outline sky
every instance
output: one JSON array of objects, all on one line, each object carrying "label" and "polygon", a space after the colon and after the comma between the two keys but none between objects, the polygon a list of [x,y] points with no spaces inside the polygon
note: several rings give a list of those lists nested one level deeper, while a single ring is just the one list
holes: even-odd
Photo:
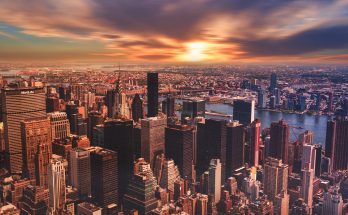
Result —
[{"label": "sky", "polygon": [[301,62],[306,63],[348,63],[348,0],[158,0],[0,0],[0,62],[156,62],[185,63],[197,62],[220,63],[262,63],[266,62],[273,63]]}]

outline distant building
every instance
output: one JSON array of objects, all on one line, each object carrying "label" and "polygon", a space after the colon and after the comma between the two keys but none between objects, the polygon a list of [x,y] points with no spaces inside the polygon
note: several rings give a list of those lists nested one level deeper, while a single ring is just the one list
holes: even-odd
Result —
[{"label": "distant building", "polygon": [[255,101],[253,100],[248,101],[240,100],[234,100],[233,105],[233,120],[237,120],[242,124],[246,126],[250,124],[250,123],[254,121]]},{"label": "distant building", "polygon": [[156,117],[158,114],[158,85],[159,87],[158,80],[158,73],[147,73],[147,85],[148,109],[147,116],[150,117]]},{"label": "distant building", "polygon": [[183,103],[183,109],[181,115],[181,120],[185,122],[185,118],[189,117],[187,118],[193,119],[196,117],[205,117],[205,101],[203,100],[199,100],[193,99],[195,100],[184,100]]},{"label": "distant building", "polygon": [[258,95],[258,107],[261,108],[266,108],[267,106],[267,95],[265,91],[263,90],[259,90]]},{"label": "distant building", "polygon": [[166,97],[162,102],[162,112],[167,115],[168,118],[171,117],[175,116],[175,97],[174,97],[170,95]]},{"label": "distant building", "polygon": [[140,97],[139,94],[136,94],[133,99],[132,104],[132,117],[133,121],[138,122],[141,118],[142,120],[144,116],[143,107],[143,102]]},{"label": "distant building", "polygon": [[270,88],[269,86],[270,91],[273,91],[276,87],[277,89],[277,76],[274,72],[273,74],[272,72],[270,82]]},{"label": "distant building", "polygon": [[87,121],[88,129],[87,136],[91,141],[93,138],[93,128],[96,126],[104,123],[104,119],[101,113],[97,112],[90,112],[88,115],[88,123]]}]

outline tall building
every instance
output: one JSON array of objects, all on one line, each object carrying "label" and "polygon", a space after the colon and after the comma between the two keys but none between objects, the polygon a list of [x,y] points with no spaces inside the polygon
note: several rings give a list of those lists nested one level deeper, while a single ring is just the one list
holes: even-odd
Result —
[{"label": "tall building", "polygon": [[171,117],[175,116],[175,97],[174,97],[170,95],[166,97],[162,102],[162,112],[167,115],[168,118]]},{"label": "tall building", "polygon": [[304,145],[305,144],[313,144],[313,132],[308,130],[306,130],[306,131],[300,134],[298,139],[300,144]]},{"label": "tall building", "polygon": [[51,113],[48,113],[48,117],[50,118],[52,131],[52,138],[53,140],[57,138],[59,139],[63,139],[69,136],[70,136],[70,123],[67,117],[67,114],[63,112],[55,112]]},{"label": "tall building", "polygon": [[289,135],[289,125],[283,120],[278,121],[280,122],[274,122],[271,124],[270,135],[269,151],[269,155],[274,158],[281,159],[286,165],[288,162],[288,155]]},{"label": "tall building", "polygon": [[102,215],[102,208],[99,207],[91,203],[87,202],[83,202],[77,205],[77,215]]},{"label": "tall building", "polygon": [[118,172],[122,173],[118,178],[119,186],[118,184],[119,192],[119,197],[122,198],[126,191],[128,184],[133,173],[134,149],[133,144],[133,121],[126,119],[114,119],[108,120],[104,123],[104,144],[105,148],[112,150],[118,153],[117,159],[118,157]]},{"label": "tall building", "polygon": [[23,191],[22,205],[21,209],[23,214],[28,215],[42,215],[47,213],[47,211],[49,203],[49,190],[46,188],[38,186],[36,186],[28,185]]},{"label": "tall building", "polygon": [[87,136],[91,141],[93,138],[93,128],[98,125],[103,124],[104,120],[104,119],[101,113],[97,112],[90,112],[88,115],[88,120],[87,125],[88,123],[88,129]]},{"label": "tall building", "polygon": [[322,153],[322,145],[318,144],[316,144],[315,146],[314,144],[315,155],[316,153],[315,164],[315,175],[316,177],[320,177],[322,168],[321,170]]},{"label": "tall building", "polygon": [[272,72],[270,82],[270,88],[269,86],[270,91],[273,91],[276,87],[277,89],[277,76],[274,72],[273,74]]},{"label": "tall building", "polygon": [[275,197],[279,194],[280,194],[284,191],[287,192],[288,184],[288,165],[282,163],[282,160],[280,160],[273,158],[267,158],[264,165],[263,180],[264,189],[263,190],[270,200],[274,201]]},{"label": "tall building", "polygon": [[165,128],[167,124],[167,120],[165,116],[160,116],[156,117],[152,117],[145,119],[141,120],[141,154],[143,158],[152,165],[153,167],[156,156],[160,154],[165,152]]},{"label": "tall building", "polygon": [[59,111],[60,107],[59,109],[59,99],[55,97],[47,97],[46,100],[46,112],[48,113],[52,112]]},{"label": "tall building", "polygon": [[227,124],[226,152],[226,176],[229,177],[233,175],[234,171],[235,170],[243,166],[244,166],[244,162],[245,142],[245,133],[244,126],[237,121],[233,121]]},{"label": "tall building", "polygon": [[47,145],[51,148],[51,140],[52,142],[51,133],[50,121],[46,116],[41,118],[35,118],[27,119],[21,122],[21,129],[23,157],[23,175],[31,179],[36,179],[35,168],[36,158],[38,151],[39,146],[43,144],[43,145]]},{"label": "tall building", "polygon": [[117,153],[111,150],[105,149],[99,147],[95,147],[90,149],[91,165],[91,172],[92,196],[95,202],[99,205],[104,208],[108,207],[109,205],[118,204],[118,182]]},{"label": "tall building", "polygon": [[179,177],[180,179],[180,173],[178,167],[177,167],[172,159],[166,159],[163,164],[162,171],[160,175],[159,181],[159,185],[163,188],[164,188],[172,192],[174,192],[174,183]]},{"label": "tall building", "polygon": [[41,186],[47,189],[48,187],[48,168],[52,154],[52,150],[51,143],[49,145],[47,144],[40,144],[38,147],[37,152],[35,158],[35,169],[36,181],[36,185]]},{"label": "tall building", "polygon": [[144,115],[143,110],[143,102],[140,97],[139,94],[135,94],[135,95],[132,102],[132,117],[133,121],[138,122],[141,118],[142,120]]},{"label": "tall building", "polygon": [[66,193],[65,166],[65,162],[66,162],[61,156],[53,155],[50,163],[48,167],[48,174],[49,194],[50,192],[49,199],[49,209],[52,214],[59,214],[62,209],[63,209],[66,199]]},{"label": "tall building", "polygon": [[196,166],[197,174],[200,175],[209,168],[211,158],[212,159],[220,159],[221,165],[221,179],[223,183],[226,178],[226,132],[226,121],[222,120],[208,119],[203,123],[197,123],[197,161]]},{"label": "tall building", "polygon": [[165,128],[165,154],[167,158],[172,158],[176,164],[177,164],[182,177],[190,177],[192,172],[192,163],[196,163],[195,162],[196,136],[196,130],[193,126],[183,125],[173,125]]},{"label": "tall building", "polygon": [[221,197],[221,163],[219,159],[212,159],[210,162],[210,166],[208,170],[209,172],[209,187],[208,192],[210,195],[214,195],[215,203],[219,202]]},{"label": "tall building", "polygon": [[247,162],[248,160],[249,165],[258,167],[257,166],[259,165],[260,145],[261,131],[261,123],[259,119],[255,119],[250,125],[248,128],[248,152],[248,157]]},{"label": "tall building", "polygon": [[263,90],[259,90],[258,95],[258,107],[261,108],[266,108],[267,106],[267,95],[265,91]]},{"label": "tall building", "polygon": [[324,192],[323,203],[323,207],[322,214],[326,214],[343,215],[343,201],[342,196],[339,192],[339,187],[333,187],[335,188],[331,189],[326,192]]},{"label": "tall building", "polygon": [[275,197],[274,204],[274,214],[284,215],[288,215],[289,213],[289,202],[290,198],[289,194],[285,191],[283,190],[282,192]]},{"label": "tall building", "polygon": [[150,117],[156,117],[158,113],[158,73],[147,73],[147,91],[148,109],[147,116]]},{"label": "tall building", "polygon": [[1,99],[2,107],[2,116],[4,124],[5,144],[5,152],[6,162],[8,170],[12,173],[21,172],[23,163],[22,158],[21,124],[19,123],[23,120],[30,118],[42,117],[46,117],[46,96],[43,88],[4,88],[1,93],[2,93]]},{"label": "tall building", "polygon": [[181,120],[185,122],[185,118],[189,117],[189,118],[193,119],[196,117],[205,117],[205,100],[194,99],[192,100],[184,100],[183,103],[183,107],[181,115]]},{"label": "tall building", "polygon": [[246,126],[253,122],[255,113],[254,114],[255,108],[255,101],[253,100],[248,101],[240,100],[234,100],[233,105],[233,119],[236,120],[237,120],[242,124]]},{"label": "tall building", "polygon": [[302,177],[301,196],[304,200],[304,201],[307,205],[310,211],[312,210],[313,202],[313,182],[315,173],[313,168],[312,168],[310,163],[306,163],[302,168],[302,172],[303,176]]},{"label": "tall building", "polygon": [[301,169],[304,169],[309,163],[309,168],[313,170],[315,173],[316,163],[316,151],[314,145],[312,145],[306,144],[302,146],[302,162]]},{"label": "tall building", "polygon": [[332,166],[333,170],[346,170],[348,167],[348,140],[347,136],[348,124],[348,120],[346,119],[336,119],[334,120],[329,120],[327,126],[327,130],[325,148],[325,156],[331,158],[332,162]]},{"label": "tall building", "polygon": [[84,199],[88,198],[91,194],[91,173],[90,154],[89,150],[81,148],[75,148],[70,151],[69,158],[69,168],[70,183],[72,187],[77,189],[79,197],[79,199]]}]

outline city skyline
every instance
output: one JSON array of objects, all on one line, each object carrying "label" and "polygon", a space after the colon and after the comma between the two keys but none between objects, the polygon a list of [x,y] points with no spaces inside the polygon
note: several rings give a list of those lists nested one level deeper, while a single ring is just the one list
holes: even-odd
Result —
[{"label": "city skyline", "polygon": [[333,1],[241,1],[226,1],[201,0],[187,1],[181,0],[174,3],[170,1],[153,1],[141,3],[127,0],[109,1],[84,0],[70,1],[43,1],[36,0],[29,3],[23,0],[19,1],[4,0],[0,4],[0,62],[22,62],[26,63],[65,62],[145,62],[168,63],[306,63],[345,63],[348,58],[348,27],[347,18],[348,2],[343,0]]}]

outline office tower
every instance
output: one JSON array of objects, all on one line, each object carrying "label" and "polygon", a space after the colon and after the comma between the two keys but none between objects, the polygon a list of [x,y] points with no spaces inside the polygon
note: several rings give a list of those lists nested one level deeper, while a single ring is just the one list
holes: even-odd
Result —
[{"label": "office tower", "polygon": [[209,187],[208,192],[210,195],[214,195],[215,203],[219,202],[221,197],[221,163],[219,159],[212,159],[210,162],[210,166],[208,170],[209,172]]},{"label": "office tower", "polygon": [[108,120],[104,123],[104,142],[105,148],[112,150],[118,153],[117,159],[118,157],[118,172],[122,173],[118,177],[119,186],[118,184],[119,191],[118,192],[121,199],[125,193],[131,176],[132,176],[133,172],[134,151],[133,144],[133,121],[126,119],[114,119]]},{"label": "office tower", "polygon": [[326,192],[324,192],[323,203],[323,209],[322,214],[326,214],[341,215],[343,214],[343,201],[342,196],[339,192],[339,187],[335,187]]},{"label": "office tower", "polygon": [[77,215],[102,215],[102,208],[99,207],[91,203],[87,202],[83,202],[77,205]]},{"label": "office tower", "polygon": [[51,133],[50,121],[46,116],[41,118],[35,118],[27,119],[21,122],[21,134],[22,138],[23,164],[23,175],[31,179],[35,179],[35,164],[36,156],[38,152],[38,149],[41,144],[45,144],[46,145],[51,146],[51,140],[52,142]]},{"label": "office tower", "polygon": [[315,145],[311,145],[305,144],[302,148],[302,156],[301,169],[304,169],[309,163],[309,168],[313,170],[315,172],[316,165],[315,167],[316,161],[316,152],[314,146]]},{"label": "office tower", "polygon": [[202,194],[197,196],[196,205],[196,215],[205,215],[207,214],[208,200],[208,195],[207,195]]},{"label": "office tower", "polygon": [[134,163],[134,175],[138,174],[139,173],[143,173],[147,176],[150,181],[151,179],[154,189],[157,185],[157,181],[150,166],[150,164],[145,161],[144,158],[138,158]]},{"label": "office tower", "polygon": [[276,87],[277,89],[277,76],[274,72],[273,74],[272,72],[270,82],[270,88],[269,86],[270,91],[273,91]]},{"label": "office tower", "polygon": [[87,93],[86,93],[82,96],[84,96],[84,100],[85,106],[87,109],[88,110],[94,109],[93,108],[95,104],[96,98],[95,93],[89,92]]},{"label": "office tower", "polygon": [[113,88],[112,90],[108,90],[106,95],[105,98],[105,102],[107,107],[108,113],[109,114],[107,114],[109,118],[112,118],[113,116],[113,112],[115,100],[115,91]]},{"label": "office tower", "polygon": [[68,159],[68,154],[72,149],[72,139],[70,138],[66,138],[64,139],[55,139],[52,144],[52,153],[63,157],[64,159]]},{"label": "office tower", "polygon": [[275,102],[277,106],[280,104],[280,98],[281,94],[280,96],[280,90],[277,88],[276,87],[273,91],[273,95],[275,96]]},{"label": "office tower", "polygon": [[229,177],[233,175],[234,171],[235,170],[243,166],[244,166],[244,162],[245,140],[245,133],[244,126],[237,121],[233,121],[229,123],[228,122],[226,129],[227,129],[226,148],[226,177]]},{"label": "office tower", "polygon": [[141,156],[141,126],[138,122],[138,124],[135,124],[134,128],[133,126],[133,133],[134,137],[133,139],[134,145],[133,143],[134,148],[134,152],[135,158],[140,158]]},{"label": "office tower", "polygon": [[48,187],[48,168],[52,154],[52,149],[51,142],[48,146],[48,144],[40,144],[38,147],[37,152],[35,158],[35,171],[36,185],[44,187],[47,189]]},{"label": "office tower", "polygon": [[313,187],[314,173],[315,173],[313,168],[311,167],[311,163],[306,163],[302,168],[302,172],[303,176],[302,177],[301,196],[304,200],[304,201],[307,205],[310,211],[313,205]]},{"label": "office tower", "polygon": [[[251,201],[255,201],[259,198],[259,194],[261,185],[261,182],[255,180],[250,177],[246,178],[244,178],[243,183],[242,189],[243,191],[246,195]],[[256,172],[256,169],[255,170]]]},{"label": "office tower", "polygon": [[309,145],[313,144],[313,132],[308,130],[306,130],[306,131],[300,134],[298,138],[300,144],[304,145],[305,144],[309,144]]},{"label": "office tower", "polygon": [[153,166],[154,165],[154,161],[157,155],[158,155],[165,152],[165,128],[167,124],[167,120],[165,116],[160,116],[156,117],[152,117],[145,119],[141,120],[141,156],[148,162]]},{"label": "office tower", "polygon": [[280,160],[273,158],[267,158],[264,165],[263,180],[264,190],[263,188],[264,193],[268,196],[269,199],[273,201],[277,195],[281,193],[283,191],[287,192],[288,184],[288,165],[282,163],[282,160]]},{"label": "office tower", "polygon": [[258,95],[258,107],[261,108],[266,108],[267,106],[267,95],[265,91],[263,90],[259,90]]},{"label": "office tower", "polygon": [[143,119],[144,114],[143,111],[143,102],[139,95],[140,94],[135,94],[135,95],[132,102],[132,117],[133,121],[138,122],[139,122],[140,119]]},{"label": "office tower", "polygon": [[348,120],[346,119],[336,119],[334,120],[329,120],[327,124],[327,131],[325,147],[325,156],[331,158],[332,162],[332,169],[335,170],[346,170],[348,167],[348,140],[347,136],[348,124]]},{"label": "office tower", "polygon": [[185,122],[185,118],[189,117],[189,118],[193,119],[197,117],[205,117],[205,100],[201,100],[196,99],[192,100],[184,100],[183,103],[183,107],[181,115],[181,120]]},{"label": "office tower", "polygon": [[111,150],[105,149],[98,147],[93,147],[95,148],[90,150],[91,164],[91,168],[92,196],[95,202],[99,205],[104,208],[110,205],[114,204],[118,205],[118,182],[117,153]]},{"label": "office tower", "polygon": [[148,107],[147,116],[150,117],[156,117],[158,113],[158,73],[147,73],[147,95]]},{"label": "office tower", "polygon": [[289,133],[289,125],[283,120],[278,121],[280,122],[274,122],[271,124],[270,133],[269,155],[270,156],[274,158],[281,159],[282,159],[283,163],[287,164],[288,162],[288,153]]},{"label": "office tower", "polygon": [[283,191],[275,197],[274,204],[274,214],[284,215],[288,215],[289,213],[289,194],[285,191]]},{"label": "office tower", "polygon": [[271,96],[270,98],[269,105],[270,109],[275,109],[276,107],[276,97],[275,96]]},{"label": "office tower", "polygon": [[299,95],[298,98],[298,110],[302,112],[306,110],[306,96],[302,95]]},{"label": "office tower", "polygon": [[226,138],[227,134],[226,130],[226,121],[222,120],[208,119],[203,123],[197,123],[197,161],[196,166],[197,174],[200,175],[209,168],[211,158],[212,159],[216,159],[216,158],[220,159],[221,165],[221,181],[224,182],[226,178]]},{"label": "office tower", "polygon": [[70,123],[70,132],[72,133],[76,133],[77,116],[78,112],[78,105],[77,105],[71,101],[70,102],[66,104],[66,111],[67,117]]},{"label": "office tower", "polygon": [[173,197],[174,201],[177,201],[184,196],[186,192],[185,187],[185,180],[179,177],[175,180],[174,185],[174,192]]},{"label": "office tower", "polygon": [[46,100],[46,111],[47,113],[59,111],[60,107],[59,109],[59,99],[55,97],[47,97]]},{"label": "office tower", "polygon": [[51,122],[52,136],[52,138],[53,140],[57,138],[59,139],[63,139],[69,136],[70,136],[70,123],[67,117],[67,114],[63,112],[55,112],[51,113],[48,113],[48,116]]},{"label": "office tower", "polygon": [[248,101],[240,100],[234,100],[233,105],[233,119],[236,120],[237,120],[242,124],[246,126],[253,122],[255,113],[254,114],[255,105],[255,101],[253,100]]},{"label": "office tower", "polygon": [[62,210],[65,203],[66,198],[65,173],[65,165],[64,163],[66,162],[61,156],[53,155],[49,165],[48,168],[48,174],[49,194],[50,192],[49,199],[49,209],[51,213],[56,214],[60,212]]},{"label": "office tower", "polygon": [[93,133],[92,141],[91,145],[93,146],[97,146],[104,147],[104,124],[99,124],[101,125],[96,125],[93,129],[92,133]]},{"label": "office tower", "polygon": [[162,102],[162,112],[167,115],[168,118],[171,117],[175,116],[175,97],[174,97],[170,95],[168,95]]},{"label": "office tower", "polygon": [[261,129],[261,123],[259,119],[255,119],[250,125],[248,128],[248,146],[249,152],[247,160],[250,166],[256,166],[256,168],[259,164],[260,147]]},{"label": "office tower", "polygon": [[183,125],[173,125],[165,128],[165,154],[167,158],[172,158],[176,164],[177,164],[182,177],[190,177],[192,172],[192,163],[196,161],[194,158],[196,146],[196,130],[193,126]]},{"label": "office tower", "polygon": [[321,173],[321,168],[322,152],[322,145],[318,144],[316,144],[315,146],[314,144],[315,156],[316,154],[315,163],[315,175],[316,177],[320,177]]},{"label": "office tower", "polygon": [[69,158],[69,170],[70,182],[71,186],[77,189],[79,195],[79,199],[85,199],[89,196],[91,195],[91,170],[90,157],[90,153],[87,149],[79,148],[75,148],[70,151]]},{"label": "office tower", "polygon": [[87,123],[85,118],[83,118],[82,114],[76,114],[78,115],[73,114],[73,116],[76,120],[75,123],[76,121],[75,133],[73,134],[80,135],[87,135],[87,132],[88,128]]},{"label": "office tower", "polygon": [[61,85],[58,89],[59,98],[65,101],[69,101],[71,98],[70,91],[66,88],[62,86]]},{"label": "office tower", "polygon": [[90,112],[88,115],[88,123],[87,121],[88,126],[88,130],[87,135],[90,140],[94,139],[93,138],[93,128],[98,125],[103,124],[104,120],[104,119],[101,113],[97,112]]},{"label": "office tower", "polygon": [[180,173],[178,167],[177,167],[172,159],[166,159],[163,164],[163,166],[161,176],[159,181],[159,185],[163,188],[164,188],[172,192],[174,192],[174,183],[177,178],[180,178]]},{"label": "office tower", "polygon": [[152,182],[148,175],[144,173],[137,173],[132,178],[128,187],[127,193],[125,194],[124,199],[124,207],[126,211],[130,211],[130,210],[134,209],[138,210],[139,214],[148,214],[157,207],[157,200],[155,197],[155,190]]},{"label": "office tower", "polygon": [[43,187],[37,186],[28,185],[23,191],[22,208],[21,206],[22,214],[29,215],[42,215],[47,213],[47,211],[49,203],[49,191],[48,189]]},{"label": "office tower", "polygon": [[23,163],[22,158],[21,126],[20,123],[21,121],[29,118],[44,117],[46,116],[46,102],[45,100],[46,96],[43,88],[6,88],[2,90],[2,102],[2,116],[4,124],[5,144],[5,153],[7,168],[11,173],[21,172]]}]

